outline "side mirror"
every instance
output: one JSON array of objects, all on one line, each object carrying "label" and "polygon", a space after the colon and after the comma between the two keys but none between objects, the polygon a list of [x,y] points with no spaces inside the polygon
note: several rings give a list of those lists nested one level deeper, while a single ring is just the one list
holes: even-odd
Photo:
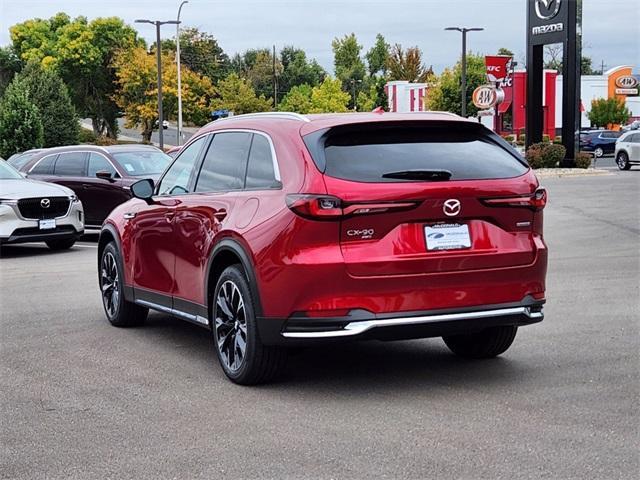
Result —
[{"label": "side mirror", "polygon": [[110,181],[114,181],[113,176],[111,172],[104,170],[102,171],[97,171],[95,175],[97,178]]},{"label": "side mirror", "polygon": [[142,179],[132,184],[130,188],[132,193],[134,197],[144,200],[148,202],[152,198],[154,191],[154,181],[151,179]]}]

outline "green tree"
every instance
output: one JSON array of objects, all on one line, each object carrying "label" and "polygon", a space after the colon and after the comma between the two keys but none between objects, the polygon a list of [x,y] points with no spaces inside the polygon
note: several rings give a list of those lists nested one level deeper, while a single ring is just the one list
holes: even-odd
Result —
[{"label": "green tree", "polygon": [[366,89],[363,88],[358,94],[356,103],[358,111],[362,111],[367,112],[372,111],[378,104],[378,93],[375,82],[370,82],[370,86]]},{"label": "green tree", "polygon": [[514,53],[510,50],[508,48],[502,47],[498,49],[497,55],[508,56],[514,57]]},{"label": "green tree", "polygon": [[[561,73],[563,72],[563,48],[562,44],[553,44],[545,46],[544,51],[544,55],[545,59],[543,68],[556,70]],[[598,75],[602,74],[602,71],[593,69],[591,58],[583,55],[581,58],[581,75]]]},{"label": "green tree", "polygon": [[307,84],[293,86],[279,104],[277,108],[281,111],[290,111],[303,114],[310,113],[313,108],[312,100],[311,99],[313,89],[314,88]]},{"label": "green tree", "polygon": [[425,82],[433,74],[432,67],[426,68],[422,61],[422,52],[417,46],[408,48],[405,53],[400,44],[395,44],[392,48],[389,56],[387,60],[387,64],[388,76],[390,80],[406,80],[410,82]]},{"label": "green tree", "polygon": [[366,71],[365,65],[360,56],[362,45],[359,44],[354,33],[340,38],[335,38],[332,43],[334,58],[335,74],[337,79],[340,80],[345,88],[349,88],[353,80],[358,81],[364,79]]},{"label": "green tree", "polygon": [[292,46],[285,46],[280,53],[280,59],[283,71],[278,80],[278,90],[281,95],[286,94],[295,86],[305,85],[313,87],[321,83],[326,75],[325,70],[314,60],[308,61],[304,51]]},{"label": "green tree", "polygon": [[14,75],[20,71],[22,67],[22,63],[13,51],[12,47],[0,47],[0,98],[5,89],[13,79]]},{"label": "green tree", "polygon": [[313,88],[311,95],[311,101],[312,105],[309,113],[344,112],[349,110],[350,95],[342,90],[342,84],[340,80],[326,77],[321,84]]},{"label": "green tree", "polygon": [[0,102],[0,155],[6,158],[16,153],[33,148],[40,148],[43,144],[43,128],[41,116],[36,105],[29,99],[29,95],[24,85],[14,80],[7,88]]},{"label": "green tree", "polygon": [[588,118],[593,126],[604,127],[608,128],[614,125],[618,125],[625,124],[628,120],[630,116],[630,113],[624,102],[616,97],[605,99],[604,98],[592,100],[591,109],[588,113]]},{"label": "green tree", "polygon": [[242,114],[256,112],[261,112],[270,110],[272,105],[271,101],[262,96],[257,96],[255,91],[250,81],[239,77],[237,73],[231,73],[227,78],[217,83],[216,90],[216,98],[212,99],[211,106],[212,110],[226,109],[237,114]]},{"label": "green tree", "polygon": [[[251,83],[257,95],[267,98],[272,98],[274,93],[274,58],[272,53],[267,50],[257,52],[251,66],[247,71],[245,76]],[[283,69],[282,65],[276,57],[275,64],[275,75],[279,77],[282,73]]]},{"label": "green tree", "polygon": [[43,68],[40,63],[34,61],[29,63],[21,73],[15,79],[28,94],[29,98],[38,108],[41,118],[44,131],[43,146],[50,147],[74,144],[78,142],[79,124],[75,109],[67,91],[67,87],[55,71]]},{"label": "green tree", "polygon": [[[461,113],[461,66],[459,61],[453,69],[445,69],[440,76],[436,78],[433,86],[429,91],[427,98],[429,110],[434,110],[447,111],[459,114]],[[475,89],[486,82],[486,74],[485,70],[484,55],[470,53],[467,57],[467,90],[466,94],[467,104],[466,111],[468,116],[475,116],[478,110],[472,102],[472,94]]]},{"label": "green tree", "polygon": [[370,50],[366,53],[366,57],[369,73],[372,76],[379,74],[385,75],[387,70],[387,64],[389,56],[390,46],[385,40],[384,36],[379,33],[376,36],[376,41]]},{"label": "green tree", "polygon": [[39,19],[28,20],[10,28],[13,49],[21,60],[25,62],[34,60],[40,62],[44,68],[55,69],[68,86],[77,111],[81,117],[91,117],[95,135],[105,134],[113,138],[117,137],[117,121],[119,109],[112,99],[115,92],[115,73],[111,65],[116,52],[144,44],[138,38],[135,30],[116,17],[94,19],[89,23],[85,17],[78,17],[72,21],[67,14],[60,13],[47,20]]},{"label": "green tree", "polygon": [[[194,72],[209,77],[214,83],[227,76],[231,66],[229,57],[220,46],[214,36],[202,31],[195,27],[190,27],[181,29],[180,34],[181,64],[185,66]],[[173,54],[176,52],[176,37],[162,41],[162,48],[164,53]],[[151,48],[152,52],[155,48],[155,43]]]}]

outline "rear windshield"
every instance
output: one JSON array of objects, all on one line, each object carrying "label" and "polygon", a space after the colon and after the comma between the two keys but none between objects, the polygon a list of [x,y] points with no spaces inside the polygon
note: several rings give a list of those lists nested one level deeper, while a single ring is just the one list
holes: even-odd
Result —
[{"label": "rear windshield", "polygon": [[131,151],[127,152],[113,153],[113,156],[118,162],[129,176],[136,176],[157,175],[161,174],[172,160],[169,156],[162,152],[146,151]]},{"label": "rear windshield", "polygon": [[14,167],[19,170],[31,160],[31,159],[37,152],[32,153],[25,153],[13,156],[7,162]]},{"label": "rear windshield", "polygon": [[514,153],[507,151],[510,147],[500,145],[481,129],[474,127],[448,127],[437,128],[421,127],[379,128],[331,133],[327,135],[324,144],[324,158],[325,174],[337,178],[361,182],[394,182],[415,181],[420,179],[420,173],[444,172],[449,180],[491,179],[517,177],[529,169]]}]

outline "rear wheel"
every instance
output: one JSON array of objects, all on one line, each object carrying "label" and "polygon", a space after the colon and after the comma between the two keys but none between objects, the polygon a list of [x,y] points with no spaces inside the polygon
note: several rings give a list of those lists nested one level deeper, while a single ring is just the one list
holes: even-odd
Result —
[{"label": "rear wheel", "polygon": [[629,160],[628,156],[626,152],[620,151],[622,152],[619,152],[616,158],[616,163],[619,169],[622,170],[629,170],[631,166],[629,162]]},{"label": "rear wheel", "polygon": [[244,272],[239,265],[232,265],[224,270],[218,280],[213,297],[212,318],[212,333],[217,356],[224,371],[228,378],[237,384],[248,385],[269,382],[282,370],[286,361],[286,351],[282,348],[263,345],[259,337],[256,322],[254,303]]},{"label": "rear wheel", "polygon": [[69,239],[59,240],[50,240],[45,242],[48,247],[52,250],[65,250],[71,248],[75,244],[76,240],[74,237]]},{"label": "rear wheel", "polygon": [[110,242],[103,250],[100,261],[100,267],[99,282],[102,298],[104,310],[108,319],[112,325],[120,327],[136,326],[144,323],[148,313],[148,309],[135,304],[126,300],[124,296],[124,280],[122,264],[119,252],[114,242]]},{"label": "rear wheel", "polygon": [[505,352],[512,344],[517,332],[517,326],[501,326],[497,327],[491,327],[476,333],[458,335],[444,336],[443,339],[448,348],[458,356],[477,359],[492,358]]}]

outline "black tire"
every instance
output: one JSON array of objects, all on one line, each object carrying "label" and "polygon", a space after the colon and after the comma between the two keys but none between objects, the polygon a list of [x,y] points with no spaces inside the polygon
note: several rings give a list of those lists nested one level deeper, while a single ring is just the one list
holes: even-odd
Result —
[{"label": "black tire", "polygon": [[631,164],[629,162],[628,156],[626,152],[620,151],[622,152],[619,152],[616,159],[616,163],[619,169],[622,170],[628,170],[631,168]]},{"label": "black tire", "polygon": [[272,381],[282,370],[286,363],[287,352],[284,348],[263,345],[258,332],[255,313],[255,304],[244,271],[240,265],[232,265],[224,270],[217,281],[212,300],[211,317],[210,321],[214,348],[222,369],[229,379],[235,383],[243,385],[253,385]]},{"label": "black tire", "polygon": [[50,240],[45,242],[50,249],[55,251],[64,250],[70,249],[76,242],[76,238],[69,238],[71,239],[57,240]]},{"label": "black tire", "polygon": [[124,286],[123,281],[124,277],[121,257],[116,245],[113,241],[107,244],[102,252],[99,265],[99,283],[104,311],[110,323],[115,326],[120,327],[126,327],[139,326],[145,322],[148,312],[148,308],[140,306],[126,300],[124,296]]},{"label": "black tire", "polygon": [[517,332],[517,326],[500,326],[498,327],[491,327],[476,333],[448,336],[444,336],[443,339],[448,348],[454,353],[459,356],[467,358],[478,359],[493,358],[503,353],[510,347],[513,342]]}]

